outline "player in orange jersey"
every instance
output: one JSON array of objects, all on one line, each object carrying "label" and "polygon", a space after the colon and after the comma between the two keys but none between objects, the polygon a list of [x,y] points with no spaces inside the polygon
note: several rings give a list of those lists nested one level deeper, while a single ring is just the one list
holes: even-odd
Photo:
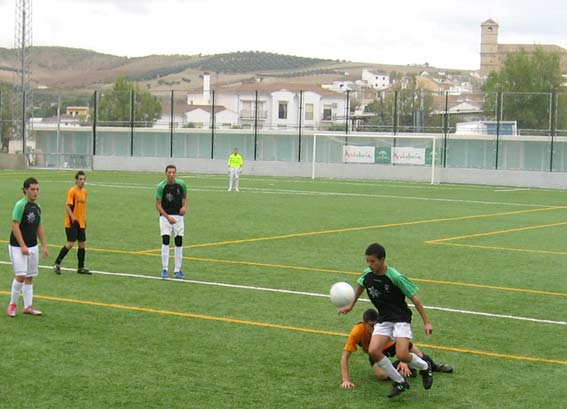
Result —
[{"label": "player in orange jersey", "polygon": [[67,254],[73,247],[75,242],[78,241],[78,253],[77,251],[78,262],[77,273],[82,274],[92,274],[89,270],[85,268],[86,226],[87,192],[85,187],[86,175],[84,171],[78,171],[75,176],[75,185],[68,190],[65,209],[65,219],[64,224],[67,240],[65,244],[61,249],[53,265],[54,273],[61,274],[61,263]]}]

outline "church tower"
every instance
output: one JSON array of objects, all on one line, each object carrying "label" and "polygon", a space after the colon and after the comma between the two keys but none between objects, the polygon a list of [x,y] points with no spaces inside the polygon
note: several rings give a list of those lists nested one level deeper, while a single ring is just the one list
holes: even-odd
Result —
[{"label": "church tower", "polygon": [[481,24],[480,71],[480,76],[486,76],[492,71],[498,70],[499,66],[498,49],[498,33],[499,25],[494,20],[489,19]]}]

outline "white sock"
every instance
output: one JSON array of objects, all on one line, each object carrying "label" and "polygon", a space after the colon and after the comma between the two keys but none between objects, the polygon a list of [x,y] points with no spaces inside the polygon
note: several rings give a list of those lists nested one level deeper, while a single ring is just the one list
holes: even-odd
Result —
[{"label": "white sock", "polygon": [[183,247],[181,246],[176,246],[174,250],[174,254],[175,262],[174,272],[177,272],[181,270],[182,263],[183,257]]},{"label": "white sock", "polygon": [[235,181],[235,187],[237,191],[239,188],[239,178],[236,178]]},{"label": "white sock", "polygon": [[400,374],[395,368],[389,358],[385,357],[383,359],[377,362],[378,366],[384,371],[389,378],[398,383],[404,382],[404,379]]},{"label": "white sock", "polygon": [[169,245],[166,245],[162,244],[161,250],[162,266],[164,270],[168,270],[169,256]]},{"label": "white sock", "polygon": [[229,185],[228,189],[231,190],[232,190],[233,183],[233,179],[231,176],[229,179]]},{"label": "white sock", "polygon": [[412,357],[412,358],[409,364],[411,367],[416,368],[421,370],[425,370],[428,369],[428,363],[419,357],[414,353],[410,353]]},{"label": "white sock", "polygon": [[15,279],[14,278],[12,285],[11,291],[10,304],[17,304],[17,303],[23,284],[22,282],[19,282]]},{"label": "white sock", "polygon": [[26,308],[33,305],[33,284],[25,284],[24,282],[22,289],[23,296],[24,302],[24,308]]}]

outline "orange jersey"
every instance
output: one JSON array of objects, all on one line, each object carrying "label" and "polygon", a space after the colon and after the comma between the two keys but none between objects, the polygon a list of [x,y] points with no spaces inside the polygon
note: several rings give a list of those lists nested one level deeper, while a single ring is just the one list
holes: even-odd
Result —
[{"label": "orange jersey", "polygon": [[[365,353],[368,353],[369,344],[372,336],[372,332],[368,330],[367,325],[363,322],[359,322],[354,326],[349,335],[346,343],[344,349],[345,351],[354,352],[358,351],[358,347],[361,347]],[[388,341],[384,347],[384,350],[386,350],[394,345],[395,341]]]},{"label": "orange jersey", "polygon": [[[73,186],[68,192],[66,202],[66,206],[70,207],[76,219],[79,223],[81,228],[86,228],[86,212],[87,192],[86,188],[80,189],[76,186]],[[66,210],[65,214],[65,218],[64,227],[67,228],[71,227],[71,219],[69,215]]]}]

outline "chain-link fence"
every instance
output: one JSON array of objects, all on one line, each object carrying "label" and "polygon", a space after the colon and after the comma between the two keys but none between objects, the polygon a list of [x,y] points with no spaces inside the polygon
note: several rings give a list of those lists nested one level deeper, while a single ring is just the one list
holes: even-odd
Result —
[{"label": "chain-link fence", "polygon": [[48,90],[33,90],[33,115],[27,120],[28,133],[20,132],[14,122],[12,100],[7,92],[0,92],[0,134],[3,151],[24,153],[29,166],[64,168],[90,168],[94,155],[113,156],[212,158],[225,158],[236,145],[249,160],[304,162],[311,161],[313,135],[318,132],[335,132],[340,135],[363,133],[410,134],[437,134],[440,138],[441,167],[551,171],[567,171],[567,95],[551,93],[470,93],[431,92],[420,90],[376,91],[371,99],[362,92],[350,91],[342,94],[310,91],[252,91],[236,93],[218,91],[196,96],[178,91],[97,91],[87,95],[73,92],[56,94]]}]

